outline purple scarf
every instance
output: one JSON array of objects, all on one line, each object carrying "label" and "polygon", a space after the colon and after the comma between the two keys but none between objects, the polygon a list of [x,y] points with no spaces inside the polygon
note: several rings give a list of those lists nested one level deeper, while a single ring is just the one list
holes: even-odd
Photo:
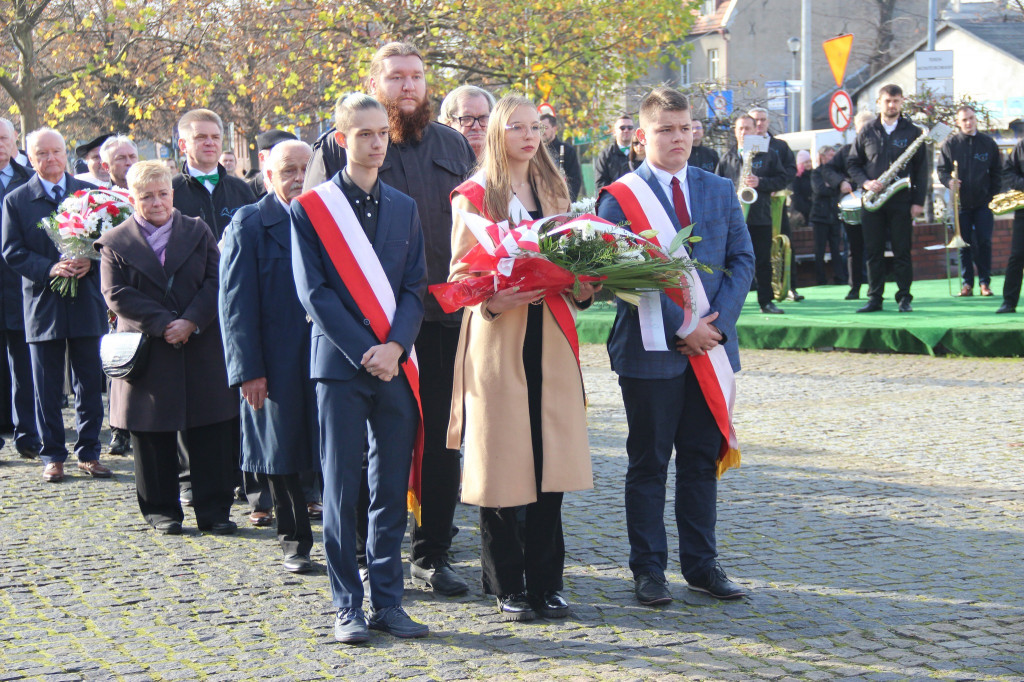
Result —
[{"label": "purple scarf", "polygon": [[166,248],[170,237],[173,221],[173,217],[163,225],[159,226],[153,225],[137,214],[134,217],[147,241],[162,265],[164,265]]}]

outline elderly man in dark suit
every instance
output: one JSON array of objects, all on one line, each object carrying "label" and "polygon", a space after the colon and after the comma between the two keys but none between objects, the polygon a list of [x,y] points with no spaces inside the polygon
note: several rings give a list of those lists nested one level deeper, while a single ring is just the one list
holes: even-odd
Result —
[{"label": "elderly man in dark suit", "polygon": [[[0,259],[0,338],[6,350],[10,371],[11,403],[4,403],[12,407],[14,442],[16,450],[23,458],[37,458],[41,447],[35,419],[34,393],[29,352],[25,339],[25,328],[22,289],[22,277]],[[15,128],[10,121],[0,118],[0,217],[4,197],[29,181],[34,172],[22,166],[13,158],[17,153]]]},{"label": "elderly man in dark suit", "polygon": [[222,246],[219,305],[229,383],[241,390],[242,468],[268,482],[277,518],[277,532],[284,555],[284,569],[298,574],[312,569],[309,555],[313,540],[300,473],[311,471],[319,457],[319,445],[314,384],[309,378],[310,327],[296,291],[291,262],[291,226],[288,203],[302,192],[305,169],[312,152],[306,143],[292,139],[275,145],[264,165],[271,192],[257,203],[239,210],[225,232]]},{"label": "elderly man in dark suit", "polygon": [[[29,157],[38,174],[5,198],[2,227],[3,256],[9,266],[23,277],[25,333],[29,347],[36,398],[36,419],[43,445],[41,455],[45,465],[43,476],[45,481],[58,482],[64,478],[64,463],[67,458],[62,403],[66,352],[70,360],[74,385],[77,438],[75,449],[80,470],[96,478],[111,477],[111,471],[100,463],[100,433],[103,417],[102,391],[104,380],[99,357],[99,339],[106,331],[106,306],[100,293],[98,272],[89,258],[64,259],[46,233],[38,227],[40,220],[52,214],[65,197],[79,190],[92,189],[92,185],[76,180],[66,172],[67,158],[64,138],[55,129],[43,128],[30,134],[27,140]],[[78,277],[77,297],[64,297],[50,289],[50,281],[55,277]]]}]

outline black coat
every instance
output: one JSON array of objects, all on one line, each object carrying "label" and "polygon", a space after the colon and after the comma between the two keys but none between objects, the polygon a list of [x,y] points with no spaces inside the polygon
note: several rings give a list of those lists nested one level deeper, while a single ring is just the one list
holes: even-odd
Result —
[{"label": "black coat", "polygon": [[[118,317],[117,331],[145,332],[150,338],[149,356],[143,374],[132,381],[112,380],[110,399],[110,424],[115,427],[144,432],[170,432],[223,422],[238,415],[239,403],[237,390],[229,388],[217,314],[219,253],[214,236],[205,222],[176,213],[162,266],[133,217],[105,234],[95,244],[101,255],[103,295],[109,307]],[[195,323],[198,328],[185,344],[177,349],[163,340],[163,332],[169,322],[181,318]],[[167,287],[172,274],[174,279],[169,291]]]},{"label": "black coat", "polygon": [[[22,287],[22,277],[8,266],[4,260],[0,258],[0,330],[25,330]],[[10,166],[13,172],[13,176],[5,189],[0,181],[0,218],[2,218],[3,204],[3,199],[14,190],[28,182],[35,172],[10,159]]]},{"label": "black coat", "polygon": [[702,145],[693,147],[688,162],[690,166],[699,168],[710,173],[715,173],[720,159],[718,153],[713,149]]},{"label": "black coat", "polygon": [[[54,213],[58,204],[44,188],[38,175],[34,175],[23,185],[5,196],[2,223],[3,258],[13,270],[22,276],[23,308],[27,343],[74,338],[100,336],[107,331],[106,306],[100,293],[98,268],[93,264],[89,272],[78,281],[78,293],[76,297],[63,297],[50,289],[50,270],[62,257],[48,235],[37,226],[42,219]],[[65,173],[65,196],[80,190],[96,189],[93,185],[77,180]]]},{"label": "black coat", "polygon": [[[1002,179],[1002,186],[1005,191],[1013,190],[1024,191],[1024,140],[1020,140],[1009,154],[1004,167]],[[1017,210],[1014,215],[1014,229],[1020,229],[1024,224],[1024,210]]]},{"label": "black coat", "polygon": [[601,151],[594,163],[596,191],[599,193],[602,188],[610,184],[630,172],[628,156],[622,152],[617,143],[613,140],[610,145]]},{"label": "black coat", "polygon": [[577,201],[583,184],[582,172],[577,154],[574,146],[556,137],[548,146],[548,150],[554,162],[564,173],[569,189],[570,201]]},{"label": "black coat", "polygon": [[812,185],[811,172],[807,171],[795,177],[792,183],[792,189],[793,193],[790,200],[790,204],[791,210],[801,214],[804,218],[805,222],[809,223],[812,206]]},{"label": "black coat", "polygon": [[[462,134],[447,126],[431,121],[419,143],[390,143],[379,176],[380,181],[413,198],[421,219],[426,258],[428,285],[447,282],[451,260],[451,233],[452,221],[451,192],[470,175],[477,162],[472,149]],[[345,151],[338,144],[332,128],[317,141],[305,175],[304,188],[308,190],[334,177],[346,164]],[[424,301],[425,321],[443,321],[452,325],[461,324],[462,310],[446,315],[434,297],[428,295]]]},{"label": "black coat", "polygon": [[969,136],[959,132],[947,138],[942,146],[940,160],[937,169],[939,180],[943,185],[948,187],[954,168],[954,162],[958,162],[958,173],[961,184],[959,196],[961,208],[968,209],[985,207],[1000,190],[1002,169],[1002,160],[998,144],[990,137],[981,133]]},{"label": "black coat", "polygon": [[253,192],[257,200],[261,199],[268,194],[265,184],[263,173],[261,171],[252,177],[246,180],[247,183]]},{"label": "black coat", "polygon": [[812,201],[808,221],[812,225],[830,226],[838,224],[838,204],[840,196],[839,187],[844,178],[828,170],[825,163],[809,173],[812,192]]},{"label": "black coat", "polygon": [[[856,188],[861,188],[867,180],[878,179],[923,131],[901,115],[892,134],[886,133],[879,117],[865,126],[857,136],[846,162],[848,172]],[[896,177],[909,177],[911,181],[909,192],[911,204],[923,206],[927,193],[930,189],[925,149],[923,144],[912,157],[909,163],[898,173]]]},{"label": "black coat", "polygon": [[[759,185],[756,189],[759,198],[750,206],[746,221],[748,225],[771,225],[771,193],[784,189],[788,185],[786,174],[779,157],[770,150],[768,152],[755,154],[752,163],[752,174],[758,177]],[[731,179],[734,187],[738,188],[742,162],[737,150],[734,146],[722,157],[717,170],[717,175]]]},{"label": "black coat", "polygon": [[211,229],[218,240],[230,222],[234,212],[244,205],[255,203],[256,199],[251,188],[244,180],[228,174],[223,166],[218,163],[217,170],[220,179],[211,194],[204,185],[189,174],[187,164],[183,164],[180,174],[172,179],[172,188],[174,192],[173,204],[183,215],[202,219]]}]

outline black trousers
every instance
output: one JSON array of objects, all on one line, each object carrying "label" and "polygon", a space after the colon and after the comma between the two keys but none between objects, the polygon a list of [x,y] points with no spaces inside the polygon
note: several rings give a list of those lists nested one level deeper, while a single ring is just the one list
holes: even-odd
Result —
[{"label": "black trousers", "polygon": [[755,258],[755,274],[758,305],[764,306],[771,302],[774,296],[771,284],[772,270],[770,255],[771,251],[772,231],[771,225],[747,225],[750,235]]},{"label": "black trousers", "polygon": [[534,466],[538,501],[523,506],[499,508],[480,507],[482,583],[485,593],[502,596],[526,591],[539,595],[551,590],[561,590],[565,553],[561,516],[562,493],[541,493],[543,462],[543,442],[541,426],[541,367],[543,306],[530,306],[523,356],[526,375]]},{"label": "black trousers", "polygon": [[905,191],[891,199],[876,212],[862,211],[862,223],[868,279],[868,298],[880,302],[884,299],[885,275],[885,252],[886,240],[890,243],[893,254],[894,273],[897,285],[895,301],[912,300],[910,292],[913,275],[911,254],[912,234],[912,220],[910,212],[910,200]]},{"label": "black trousers", "polygon": [[865,280],[864,241],[862,225],[855,225],[843,222],[846,233],[848,251],[847,266],[850,287],[859,288],[864,284]]},{"label": "black trousers", "polygon": [[201,530],[215,523],[229,520],[233,496],[233,475],[234,463],[230,446],[234,439],[233,429],[237,427],[237,418],[217,423],[195,427],[177,432],[145,432],[131,431],[138,499],[142,514],[151,525],[166,520],[182,522],[184,518],[179,499],[178,474],[179,455],[183,450],[190,463],[192,471],[193,508],[195,512],[197,524]]},{"label": "black trousers", "polygon": [[459,327],[447,326],[439,322],[423,321],[415,344],[420,373],[420,392],[424,424],[424,447],[422,467],[421,525],[414,522],[411,537],[411,562],[428,569],[438,562],[447,561],[452,539],[452,528],[461,478],[460,451],[448,449],[446,445],[451,403],[455,360],[460,331]]},{"label": "black trousers", "polygon": [[1010,256],[1006,267],[1003,292],[1003,302],[1016,307],[1019,301],[1022,283],[1022,277],[1024,277],[1024,210],[1017,212],[1013,221]]},{"label": "black trousers", "polygon": [[830,250],[833,272],[833,279],[836,284],[847,281],[846,263],[841,250],[842,236],[842,229],[839,223],[830,224],[812,223],[812,227],[814,235],[815,255],[815,269],[817,284],[822,285],[827,284],[827,278],[824,258],[826,247]]},{"label": "black trousers", "polygon": [[283,553],[286,557],[295,554],[308,555],[313,545],[313,536],[306,505],[306,495],[300,474],[257,474],[258,479],[267,483],[274,504],[277,528],[277,534]]}]

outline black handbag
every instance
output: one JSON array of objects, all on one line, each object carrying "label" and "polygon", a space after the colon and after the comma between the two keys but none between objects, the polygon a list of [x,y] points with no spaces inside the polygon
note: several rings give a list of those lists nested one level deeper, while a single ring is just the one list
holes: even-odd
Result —
[{"label": "black handbag", "polygon": [[148,359],[150,340],[148,336],[140,332],[112,332],[101,337],[100,344],[100,357],[103,372],[110,378],[130,381],[143,373]]},{"label": "black handbag", "polygon": [[[148,359],[150,344],[150,336],[140,332],[111,332],[101,337],[100,344],[100,356],[102,369],[105,375],[113,379],[121,379],[129,382],[138,377],[144,372]],[[166,300],[174,281],[173,273],[168,281],[163,300]]]}]

